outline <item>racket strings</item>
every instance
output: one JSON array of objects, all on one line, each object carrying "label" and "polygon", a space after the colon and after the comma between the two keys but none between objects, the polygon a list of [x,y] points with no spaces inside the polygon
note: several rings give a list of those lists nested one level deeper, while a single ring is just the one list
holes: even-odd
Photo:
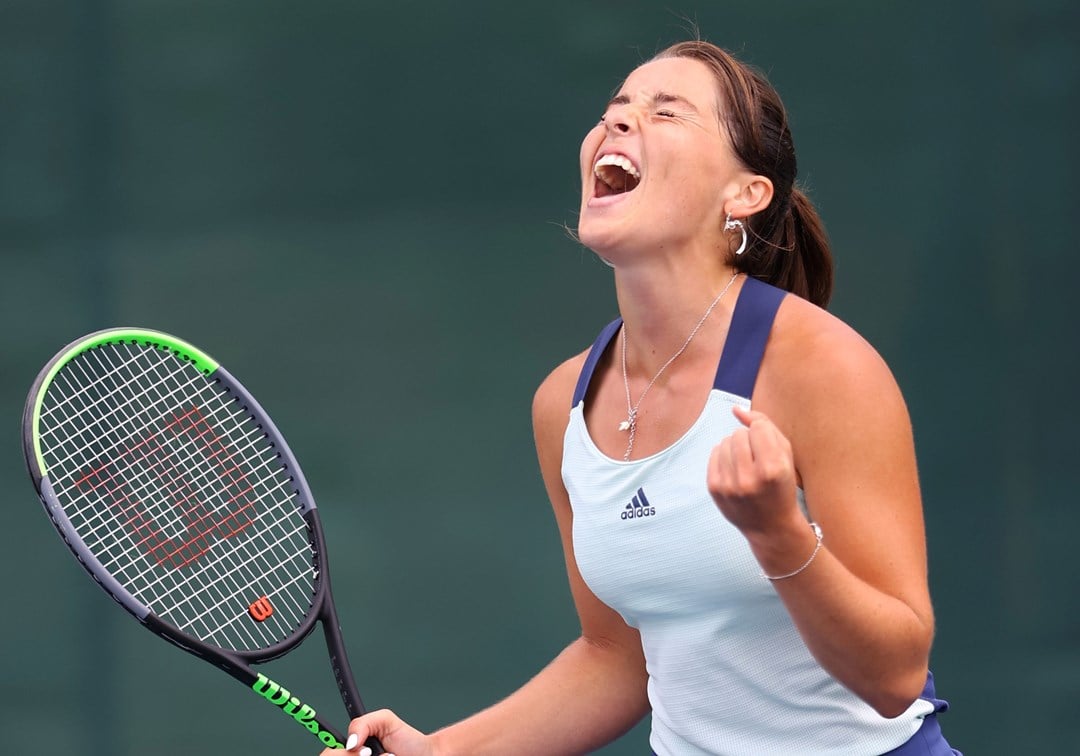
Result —
[{"label": "racket strings", "polygon": [[[217,591],[215,591],[218,595],[222,595],[220,591],[220,586],[212,583],[206,587],[209,589],[217,589]],[[201,598],[199,597],[206,598],[203,596],[195,596],[195,598]],[[186,627],[186,631],[187,629],[189,633],[190,631],[190,627]],[[205,635],[207,633],[200,633],[201,635]],[[207,606],[213,607],[213,604],[209,605]],[[110,568],[113,566],[109,564]],[[144,498],[142,497],[137,497],[140,498]],[[231,582],[235,583],[235,581]],[[248,636],[249,638],[249,634],[247,634]]]},{"label": "racket strings", "polygon": [[[280,474],[282,468],[275,451],[266,455],[268,447],[263,449],[264,457],[260,466],[251,468],[251,472],[261,471],[266,473],[263,478],[251,482],[250,489],[264,487],[260,498],[280,496],[291,500],[291,493],[285,490],[292,479]],[[244,584],[233,579],[234,589],[241,594],[250,593],[251,588],[285,565],[285,560],[272,564],[264,564],[265,568],[262,573],[256,573],[246,565],[233,564],[234,551],[223,551],[216,561],[208,561],[205,566],[199,567],[200,571],[212,570],[224,561],[229,561],[226,574],[234,577],[239,574],[248,578]],[[178,613],[186,617],[188,613],[180,609],[217,584],[211,583],[202,589],[184,596],[174,589],[161,594],[157,597],[162,603],[161,614],[165,616]],[[255,423],[249,423],[245,434],[233,439],[233,450],[229,456],[243,455],[259,441],[265,439],[265,434]],[[282,525],[293,514],[294,506],[277,510],[266,510],[258,515],[264,526],[259,533],[275,532],[271,526]],[[264,554],[274,553],[276,547],[294,535],[301,535],[306,539],[306,523],[301,519],[293,517],[293,529],[284,531],[278,541],[268,542],[263,538]],[[225,419],[241,426],[239,416],[243,414],[236,402],[226,403],[222,401],[210,414],[214,416],[219,411],[227,412],[231,407],[233,416]],[[218,608],[213,604],[209,604],[204,611],[178,624],[181,630],[189,631],[196,621],[201,621],[210,610]],[[308,573],[298,573],[288,584],[293,584],[303,579],[309,592],[313,592],[313,585]],[[272,511],[279,511],[282,516],[271,522],[265,521]],[[246,611],[229,618],[230,623],[247,617]],[[208,630],[209,635],[214,636],[229,623]],[[202,494],[212,483],[204,480],[198,493]],[[179,602],[169,606],[163,605],[166,598],[174,598]],[[294,625],[299,623],[303,616],[292,614]],[[247,485],[250,472],[239,476]],[[241,447],[234,442],[241,439],[248,445]],[[227,427],[228,422],[219,422],[218,427]],[[284,604],[286,611],[292,610],[290,604]],[[293,554],[290,559],[305,555]],[[207,478],[204,471],[199,477]]]},{"label": "racket strings", "polygon": [[[62,457],[58,455],[51,461],[51,470],[66,470],[72,465],[81,468],[87,464],[87,454],[92,448],[102,457],[115,453],[122,443],[149,431],[157,418],[147,417],[137,426],[133,417],[124,418],[128,425],[123,436],[118,436],[108,422],[122,416],[126,410],[145,406],[147,390],[137,391],[132,389],[142,376],[134,373],[124,382],[113,381],[110,387],[105,384],[105,379],[118,379],[125,365],[121,365],[92,385],[80,386],[71,381],[72,373],[63,371],[56,376],[53,387],[62,382],[72,391],[59,406],[52,408],[43,405],[41,438],[44,453],[51,450],[46,442],[51,437],[56,437],[52,449],[68,451],[67,455]],[[179,403],[199,380],[192,376],[187,384],[179,385],[168,395],[160,397],[161,402],[175,397]],[[116,404],[109,413],[103,407],[109,398],[130,391],[129,401]],[[67,369],[80,371],[88,378],[84,361],[69,363]],[[65,416],[61,411],[75,407],[76,411],[72,416]],[[60,436],[60,431],[74,431],[77,435]],[[89,439],[82,444],[75,442],[79,435]],[[77,480],[72,476],[67,479],[73,488]],[[47,425],[49,419],[57,423],[54,429]],[[107,446],[100,445],[110,438],[116,439]],[[65,489],[58,488],[57,493],[70,493]],[[74,406],[77,401],[84,402],[81,408]]]},{"label": "racket strings", "polygon": [[[223,595],[220,589],[220,584],[212,583],[207,586],[207,590],[202,592],[202,594],[209,592],[215,593],[219,596],[223,596]],[[206,607],[211,609],[214,608],[214,604],[205,604],[206,596],[204,595],[198,595],[193,598],[199,599],[203,599],[203,602]],[[191,632],[191,623],[188,623],[188,626],[184,628],[189,632]],[[207,635],[208,628],[207,628],[199,635]],[[234,585],[237,585],[236,580],[231,581]],[[247,635],[250,640],[250,633],[247,633]],[[136,498],[145,498],[140,496]],[[250,570],[246,571],[250,574]],[[242,628],[245,626],[241,625],[240,627]],[[295,613],[294,616],[294,623],[295,621]],[[156,609],[160,610],[157,606]],[[225,556],[228,556],[227,552]],[[236,567],[234,564],[234,569]]]},{"label": "racket strings", "polygon": [[[197,475],[191,475],[182,484],[186,486],[193,483],[199,486],[189,493],[197,497],[207,495],[214,483],[205,472]],[[236,446],[236,453],[245,453],[250,446],[265,438],[265,434],[256,425],[251,425],[245,436],[241,437],[246,443],[247,447]],[[267,479],[275,476],[279,478],[277,485],[278,489],[289,481],[276,476],[277,470],[270,470],[268,474]],[[131,493],[140,497],[145,491],[137,487],[132,487]],[[264,466],[268,469],[271,463],[276,461],[276,455],[268,460]],[[87,500],[86,510],[91,508],[92,501]],[[144,481],[144,487],[150,487],[150,481]],[[75,508],[75,514],[81,513],[81,509]],[[227,404],[222,406],[227,409]],[[112,566],[106,563],[106,567]],[[76,500],[79,495],[75,495]]]},{"label": "racket strings", "polygon": [[[266,647],[287,637],[309,611],[317,578],[307,525],[299,514],[288,474],[265,433],[230,394],[189,364],[164,351],[127,345],[91,349],[59,371],[48,391],[41,415],[40,440],[57,497],[87,546],[122,584],[159,616],[205,641],[236,650]],[[254,599],[268,596],[275,610],[264,622],[254,622],[247,609]]]},{"label": "racket strings", "polygon": [[[241,631],[246,631],[250,621],[245,611],[234,612],[224,623],[211,627],[207,625],[208,615],[220,609],[220,602],[215,604],[213,594],[217,594],[220,598],[229,598],[221,593],[221,582],[211,582],[198,591],[191,592],[180,605],[164,606],[165,594],[158,596],[160,606],[156,607],[161,617],[179,616],[177,624],[183,631],[215,639],[223,629],[235,624]],[[203,571],[222,568],[221,561],[230,563],[222,567],[233,592],[241,595],[250,594],[250,587],[259,582],[266,582],[265,578],[277,570],[284,562],[266,565],[262,574],[256,573],[244,564],[236,564],[233,559],[234,551],[223,551],[216,562],[208,562]],[[214,408],[211,413],[228,412],[231,406],[233,417],[223,418],[226,422],[218,423],[218,427],[227,427],[238,426],[243,414],[237,402],[218,401],[215,408],[212,400],[204,409]],[[246,485],[250,476],[247,472],[237,474],[237,467],[225,469],[221,477],[226,479],[226,483],[242,483]],[[200,437],[210,432],[210,425],[200,419],[197,424],[193,422],[191,426],[200,429],[199,434],[193,436],[188,446],[200,447]],[[257,425],[250,423],[251,431],[247,435],[256,441],[266,436]],[[275,462],[277,469],[266,476],[268,480],[275,472],[280,473],[281,464],[277,460],[276,451],[266,456],[265,463]],[[284,538],[268,544],[264,538],[263,553],[270,553],[273,547],[284,541]],[[286,537],[306,530],[306,524],[300,519],[298,527],[294,527],[293,533],[287,533]],[[289,481],[287,477],[279,474],[277,488],[282,490]],[[234,443],[234,450],[230,451],[228,457],[234,457],[245,449],[236,448]],[[175,419],[179,420],[190,417],[193,413],[190,409]],[[291,612],[294,627],[303,617]],[[313,591],[311,580],[306,580],[310,595]],[[285,514],[294,511],[294,506],[282,510]],[[276,624],[280,624],[280,615],[274,616]],[[226,395],[220,395],[220,400],[226,400]],[[288,584],[296,583],[298,579],[294,578]],[[291,608],[288,604],[284,604],[287,612]],[[228,451],[224,446],[217,451]],[[252,523],[244,522],[244,528]],[[169,593],[178,593],[175,588]],[[177,612],[186,606],[186,611]],[[204,447],[201,451],[211,451]],[[207,454],[211,459],[215,454]],[[286,500],[291,495],[285,493]],[[247,581],[241,581],[246,575]],[[193,610],[195,615],[189,616]],[[222,460],[218,459],[219,467]]]}]

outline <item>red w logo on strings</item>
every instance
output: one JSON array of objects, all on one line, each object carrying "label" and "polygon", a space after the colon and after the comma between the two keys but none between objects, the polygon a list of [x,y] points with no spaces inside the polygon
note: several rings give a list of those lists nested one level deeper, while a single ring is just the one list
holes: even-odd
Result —
[{"label": "red w logo on strings", "polygon": [[[218,541],[233,537],[252,524],[255,496],[246,474],[232,460],[236,454],[195,406],[181,413],[174,413],[161,430],[149,433],[136,443],[107,460],[99,460],[75,482],[80,491],[95,493],[116,510],[118,519],[141,550],[160,566],[182,568],[199,559]],[[177,536],[170,536],[164,531],[166,527]],[[175,449],[184,449],[182,457]]]}]

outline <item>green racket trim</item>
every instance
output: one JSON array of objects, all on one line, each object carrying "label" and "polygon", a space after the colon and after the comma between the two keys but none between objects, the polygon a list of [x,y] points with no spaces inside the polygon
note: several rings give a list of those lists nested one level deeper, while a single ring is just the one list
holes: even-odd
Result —
[{"label": "green racket trim", "polygon": [[32,435],[35,455],[40,475],[45,478],[47,472],[43,456],[40,448],[39,425],[41,406],[48,388],[59,371],[74,358],[80,354],[99,345],[128,342],[153,345],[160,349],[173,352],[183,359],[191,362],[198,369],[207,374],[211,374],[218,370],[219,363],[198,348],[180,339],[157,331],[135,328],[117,328],[98,332],[90,335],[74,344],[58,358],[42,379],[34,404],[32,423]]}]

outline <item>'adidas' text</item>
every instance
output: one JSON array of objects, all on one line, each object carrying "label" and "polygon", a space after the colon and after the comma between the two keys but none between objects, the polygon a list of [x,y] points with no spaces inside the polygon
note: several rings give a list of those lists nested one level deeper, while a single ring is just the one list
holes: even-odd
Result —
[{"label": "'adidas' text", "polygon": [[652,516],[656,514],[655,508],[651,506],[646,497],[643,488],[639,488],[632,500],[621,513],[620,517],[624,520]]}]

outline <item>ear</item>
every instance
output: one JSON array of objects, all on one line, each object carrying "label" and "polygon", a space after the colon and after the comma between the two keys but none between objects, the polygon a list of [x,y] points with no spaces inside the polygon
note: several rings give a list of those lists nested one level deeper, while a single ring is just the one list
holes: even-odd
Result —
[{"label": "ear", "polygon": [[725,213],[730,213],[731,217],[737,219],[742,219],[755,214],[765,209],[771,201],[774,193],[773,184],[769,178],[759,175],[749,175],[741,185],[736,195],[727,201],[725,208]]}]

